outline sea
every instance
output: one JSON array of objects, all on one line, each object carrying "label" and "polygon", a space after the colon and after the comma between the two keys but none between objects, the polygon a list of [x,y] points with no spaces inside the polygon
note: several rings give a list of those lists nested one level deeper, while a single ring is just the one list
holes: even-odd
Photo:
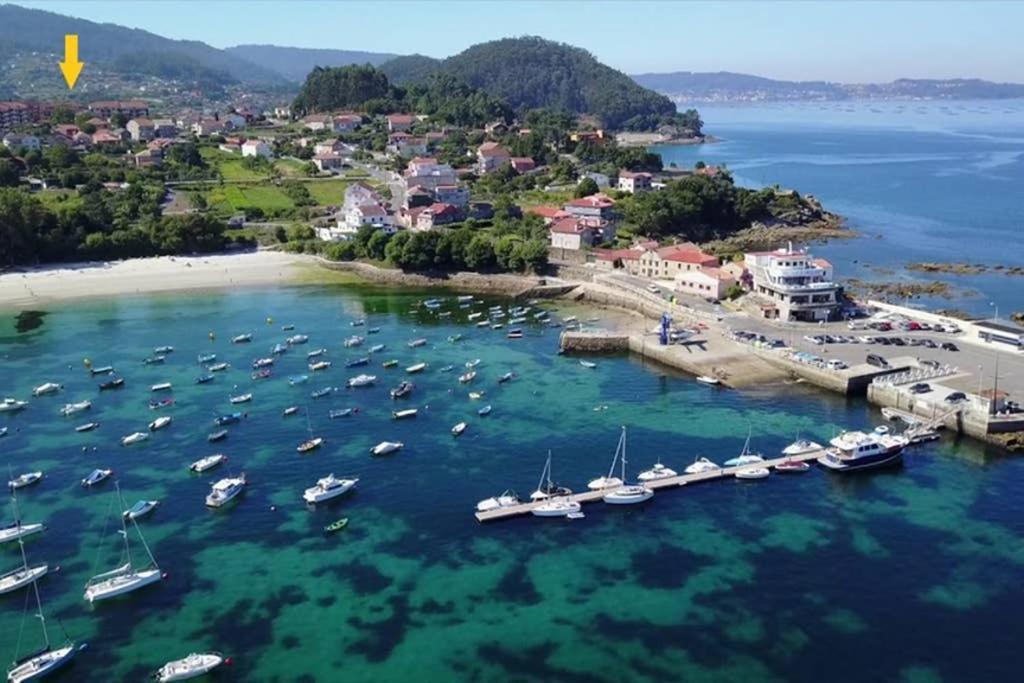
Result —
[{"label": "sea", "polygon": [[739,184],[750,187],[780,186],[816,196],[827,209],[843,216],[860,237],[811,247],[816,254],[832,260],[838,279],[854,278],[867,281],[944,281],[952,287],[949,295],[898,302],[913,306],[958,309],[975,316],[1006,316],[1013,311],[1024,312],[1021,290],[1024,278],[993,271],[978,276],[908,273],[905,265],[916,262],[962,263],[1024,267],[1024,136],[1024,100],[988,100],[984,101],[802,102],[699,107],[707,132],[723,141],[699,146],[666,146],[651,148],[662,154],[665,163],[687,168],[697,161],[728,166]]},{"label": "sea", "polygon": [[[512,490],[525,499],[536,486],[549,453],[555,481],[579,491],[609,469],[624,426],[628,478],[658,462],[680,471],[700,455],[721,462],[740,453],[750,433],[750,449],[772,456],[798,437],[824,442],[843,428],[873,428],[882,418],[867,404],[794,384],[724,391],[631,356],[597,357],[593,369],[557,352],[559,330],[529,317],[520,340],[475,325],[469,314],[513,303],[489,297],[462,308],[453,293],[347,286],[299,286],[199,294],[112,298],[0,314],[0,395],[30,400],[26,411],[0,415],[0,460],[10,473],[43,470],[45,479],[17,494],[21,520],[48,526],[24,544],[29,561],[52,568],[37,584],[51,642],[87,644],[57,681],[140,681],[165,662],[194,652],[217,651],[231,658],[212,681],[832,681],[1019,681],[1019,638],[1024,568],[1024,460],[952,435],[911,450],[899,468],[853,476],[813,470],[756,481],[722,480],[661,491],[640,507],[585,506],[582,520],[524,518],[481,524],[473,516],[477,501]],[[121,565],[124,549],[119,512],[138,500],[160,500],[157,511],[127,528],[132,559],[146,563],[145,541],[166,577],[162,582],[118,599],[91,605],[82,598],[88,578]],[[43,644],[34,595],[23,590],[0,596],[0,659],[8,663]],[[329,473],[360,480],[350,494],[314,509],[302,503],[301,492]],[[215,480],[244,472],[249,483],[241,497],[225,509],[207,509],[203,500]],[[250,365],[291,334],[310,336],[276,358],[271,378],[252,380]],[[238,410],[246,414],[223,442],[207,443],[215,417]],[[86,366],[113,365],[125,388],[101,392]],[[118,441],[163,414],[172,424],[131,448]],[[232,364],[211,383],[198,385],[200,353]],[[191,475],[188,464],[218,451],[230,457],[220,470]],[[324,346],[333,367],[309,373],[306,353]],[[114,477],[90,489],[79,484],[95,468],[113,468]],[[601,312],[560,308],[551,319],[573,315],[600,327]],[[18,545],[0,546],[3,572],[20,566]],[[363,371],[378,376],[371,388],[345,389],[345,380]],[[407,377],[416,384],[411,397],[394,401],[387,390]],[[373,444],[400,440],[404,449],[384,458],[369,455]],[[89,399],[93,407],[72,418],[58,414],[65,403]],[[32,388],[48,381],[64,385],[57,395],[29,399]],[[301,456],[295,447],[312,434],[326,439],[321,449]],[[164,345],[174,346],[164,364],[144,365],[142,360]],[[478,358],[477,378],[466,386],[456,377]],[[322,527],[344,516],[350,523],[340,532],[325,535]],[[393,420],[398,407],[417,407],[415,419]],[[329,419],[330,409],[358,408],[350,418]],[[173,406],[153,410],[149,401],[172,395]],[[228,397],[252,392],[252,402],[234,407]],[[426,361],[426,371],[409,377],[403,368]],[[369,365],[346,369],[344,361],[369,356]],[[342,346],[352,334],[367,337],[362,347]],[[100,422],[95,431],[77,434],[75,424]],[[160,381],[173,383],[169,395],[149,390]],[[459,439],[449,431],[460,420],[470,425]],[[252,343],[232,344],[231,336],[252,332]],[[328,397],[312,399],[312,390],[338,387]],[[291,386],[288,376],[310,374],[308,383]],[[442,298],[438,309],[421,305],[429,296]]]}]

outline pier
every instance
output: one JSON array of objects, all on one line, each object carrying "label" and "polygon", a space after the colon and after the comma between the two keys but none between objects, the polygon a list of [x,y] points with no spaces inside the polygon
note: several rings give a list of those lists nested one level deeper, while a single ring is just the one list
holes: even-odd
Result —
[{"label": "pier", "polygon": [[[824,448],[800,455],[779,457],[752,464],[721,468],[716,470],[692,474],[683,474],[671,477],[644,482],[647,487],[655,491],[683,486],[688,484],[733,477],[737,472],[758,467],[771,468],[778,464],[789,461],[798,461],[803,462],[815,460],[825,454]],[[543,504],[547,500],[539,500],[482,512],[478,511],[474,514],[478,522],[486,522],[514,517],[531,513],[533,509]],[[589,490],[566,497],[581,504],[602,501],[603,497],[615,489],[614,487],[598,490]]]}]

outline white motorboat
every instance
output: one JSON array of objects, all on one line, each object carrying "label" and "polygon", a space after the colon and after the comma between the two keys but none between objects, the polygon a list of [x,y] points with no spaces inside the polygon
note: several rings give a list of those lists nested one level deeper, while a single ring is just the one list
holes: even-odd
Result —
[{"label": "white motorboat", "polygon": [[760,454],[750,451],[751,430],[748,428],[748,434],[742,451],[740,455],[725,461],[724,466],[731,467],[750,465],[756,463],[763,462],[763,458]]},{"label": "white motorboat", "polygon": [[581,508],[580,503],[568,497],[553,497],[534,507],[531,511],[532,515],[540,517],[566,517],[570,515],[579,513]]},{"label": "white motorboat", "polygon": [[311,437],[297,446],[296,450],[300,453],[306,453],[314,450],[318,448],[323,444],[324,440],[322,437]]},{"label": "white motorboat", "polygon": [[327,348],[321,348],[314,350],[307,353],[307,359],[311,359],[322,356],[327,352]]},{"label": "white motorboat", "polygon": [[479,501],[476,506],[477,512],[485,512],[502,508],[513,507],[521,503],[518,497],[513,491],[507,490],[501,494]]},{"label": "white motorboat", "polygon": [[696,474],[719,470],[721,467],[707,458],[702,456],[696,459],[691,465],[687,466],[683,471],[687,474]]},{"label": "white motorboat", "polygon": [[332,361],[317,361],[312,363],[308,364],[308,369],[313,372],[329,369],[332,365]]},{"label": "white motorboat", "polygon": [[252,333],[245,333],[237,335],[231,339],[231,342],[235,344],[243,343],[247,343],[251,342],[253,337]]},{"label": "white motorboat", "polygon": [[215,508],[224,506],[239,495],[244,489],[246,485],[246,477],[243,472],[240,476],[221,479],[213,484],[210,492],[205,500],[206,506]]},{"label": "white motorboat", "polygon": [[121,438],[121,446],[128,446],[142,442],[149,439],[149,434],[144,432],[136,432]]},{"label": "white motorboat", "polygon": [[343,346],[347,348],[352,348],[357,347],[363,344],[366,338],[356,335],[351,337],[350,337],[343,342]]},{"label": "white motorboat", "polygon": [[28,537],[44,530],[45,526],[40,523],[33,523],[27,524],[15,522],[0,528],[0,544],[6,543]]},{"label": "white motorboat", "polygon": [[28,405],[26,401],[21,401],[8,397],[0,401],[0,412],[16,412],[24,409]]},{"label": "white motorboat", "polygon": [[721,385],[721,380],[716,377],[704,375],[696,376],[696,381],[705,384],[714,386]]},{"label": "white motorboat", "polygon": [[253,369],[257,369],[270,367],[274,365],[275,360],[269,356],[265,358],[260,358],[253,361],[252,366]]},{"label": "white motorboat", "polygon": [[0,576],[0,594],[12,592],[24,586],[26,586],[41,578],[48,572],[48,564],[44,564],[31,567],[26,567],[22,566],[15,569]]},{"label": "white motorboat", "polygon": [[250,402],[252,401],[253,395],[252,393],[247,393],[241,395],[230,397],[229,400],[231,404],[240,404]]},{"label": "white motorboat", "polygon": [[33,388],[33,395],[37,397],[58,392],[62,387],[60,384],[48,382]]},{"label": "white motorboat", "polygon": [[353,488],[358,482],[359,478],[347,479],[338,479],[332,474],[318,480],[315,486],[306,489],[303,494],[303,499],[308,503],[314,504],[326,501],[341,495]]},{"label": "white motorboat", "polygon": [[536,489],[532,492],[530,497],[532,501],[545,500],[550,498],[571,495],[572,491],[566,487],[555,484],[552,479],[552,458],[549,450],[546,462]]},{"label": "white motorboat", "polygon": [[70,416],[90,409],[92,405],[90,401],[86,400],[78,402],[66,404],[60,411],[61,416]]},{"label": "white motorboat", "polygon": [[897,463],[901,458],[903,449],[908,445],[908,440],[905,436],[870,432],[851,431],[843,433],[830,441],[830,446],[822,457],[818,458],[817,463],[836,471],[852,471],[884,466]]},{"label": "white motorboat", "polygon": [[223,362],[208,365],[207,370],[210,372],[219,372],[227,370],[230,366],[229,363]]},{"label": "white motorboat", "polygon": [[823,446],[813,441],[805,439],[798,439],[784,448],[781,453],[786,456],[797,456],[823,450]]},{"label": "white motorboat", "polygon": [[202,473],[212,469],[222,464],[228,460],[228,456],[221,454],[214,454],[200,459],[192,463],[188,468],[193,472],[198,473]]},{"label": "white motorboat", "polygon": [[416,417],[418,410],[414,408],[411,409],[407,409],[392,412],[393,419],[399,420],[400,419],[406,419]]},{"label": "white motorboat", "polygon": [[81,433],[92,431],[100,426],[100,423],[96,422],[89,422],[75,427],[75,431]]},{"label": "white motorboat", "polygon": [[458,381],[461,383],[468,383],[474,380],[477,375],[476,371],[470,371],[459,376]]},{"label": "white motorboat", "polygon": [[773,466],[774,470],[781,473],[802,473],[809,470],[810,466],[807,462],[790,458]]},{"label": "white motorboat", "polygon": [[15,490],[27,487],[40,481],[43,477],[43,472],[39,471],[34,471],[21,474],[8,481],[8,487],[13,490]]},{"label": "white motorboat", "polygon": [[385,455],[396,452],[404,447],[403,442],[397,442],[383,441],[370,449],[371,454],[377,456]]},{"label": "white motorboat", "polygon": [[584,360],[580,360],[579,365],[585,368],[589,369],[593,369],[597,367],[597,364],[593,362]]},{"label": "white motorboat", "polygon": [[165,355],[171,353],[175,350],[173,346],[165,345],[163,346],[159,346],[154,348],[154,353],[161,354]]},{"label": "white motorboat", "polygon": [[113,474],[113,469],[95,469],[86,477],[82,479],[81,484],[84,487],[92,487],[104,481]]},{"label": "white motorboat", "polygon": [[371,354],[377,353],[384,350],[387,346],[384,344],[375,344],[368,349],[368,352]]},{"label": "white motorboat", "polygon": [[419,338],[408,342],[407,346],[410,348],[414,348],[421,347],[427,344],[427,338]]},{"label": "white motorboat", "polygon": [[470,400],[480,400],[485,394],[485,392],[481,391],[479,392],[468,392],[468,396]]},{"label": "white motorboat", "polygon": [[676,477],[678,472],[662,464],[659,459],[653,467],[640,473],[637,477],[639,481],[643,482],[669,478]]},{"label": "white motorboat", "polygon": [[286,341],[289,345],[295,345],[304,344],[308,342],[309,338],[307,335],[301,334],[297,334],[288,338]]},{"label": "white motorboat", "polygon": [[168,662],[153,674],[153,678],[160,683],[167,683],[200,677],[212,671],[227,661],[221,653],[212,652],[208,653],[191,653],[185,658]]},{"label": "white motorboat", "polygon": [[172,389],[172,384],[169,382],[164,382],[162,383],[158,383],[151,386],[151,392],[167,391]]},{"label": "white motorboat", "polygon": [[367,387],[372,385],[376,382],[377,378],[375,375],[361,374],[346,381],[346,387],[352,388]]},{"label": "white motorboat", "polygon": [[156,431],[164,428],[170,425],[172,421],[172,416],[161,416],[156,419],[150,423],[148,427],[150,431]]},{"label": "white motorboat", "polygon": [[[110,571],[92,577],[87,583],[83,597],[91,603],[120,596],[160,581],[164,576],[134,519],[122,514],[121,518],[122,526],[120,533],[124,541],[123,557],[127,560],[124,564]],[[146,564],[136,567],[131,553],[127,521],[131,521],[148,559]],[[124,503],[118,487],[116,493],[120,509],[124,510]]]},{"label": "white motorboat", "polygon": [[160,504],[158,500],[140,500],[131,507],[122,513],[128,520],[137,520],[149,514],[157,508]]},{"label": "white motorboat", "polygon": [[272,350],[272,354],[278,355],[286,353],[288,349],[288,346],[282,343],[276,343]]},{"label": "white motorboat", "polygon": [[292,415],[296,414],[298,411],[298,406],[289,406],[284,409],[282,415],[286,417]]},{"label": "white motorboat", "polygon": [[738,470],[734,474],[735,478],[743,480],[754,480],[767,478],[770,474],[770,472],[768,468],[761,466],[753,466]]},{"label": "white motorboat", "polygon": [[[642,503],[653,497],[654,491],[643,484],[628,484],[624,483],[609,492],[602,498],[605,503],[618,505],[625,505]],[[623,426],[617,453],[619,454],[621,481],[626,483],[626,466],[627,462],[626,453],[626,428]]]},{"label": "white motorboat", "polygon": [[410,366],[406,368],[406,373],[413,374],[421,372],[428,366],[425,362],[420,362]]},{"label": "white motorboat", "polygon": [[460,422],[452,427],[451,432],[455,437],[459,436],[467,429],[468,425],[466,422]]}]

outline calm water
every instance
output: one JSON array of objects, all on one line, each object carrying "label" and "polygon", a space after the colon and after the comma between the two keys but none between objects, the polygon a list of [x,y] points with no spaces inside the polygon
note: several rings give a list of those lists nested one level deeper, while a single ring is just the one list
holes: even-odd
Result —
[{"label": "calm water", "polygon": [[[1024,100],[938,103],[791,103],[733,107],[700,107],[708,131],[726,141],[700,147],[658,147],[666,161],[688,166],[698,160],[729,165],[739,183],[751,186],[780,185],[818,196],[826,207],[848,218],[850,225],[865,237],[814,248],[816,252],[833,260],[839,276],[872,279],[912,278],[901,267],[913,261],[964,262],[1024,266],[1024,195]],[[947,280],[965,294],[953,299],[922,302],[991,315],[990,301],[999,305],[1001,314],[1022,308],[1020,292],[1024,279],[996,274],[972,277],[950,276]]]},{"label": "calm water", "polygon": [[[46,521],[48,530],[27,544],[30,560],[63,567],[40,582],[49,625],[90,644],[64,681],[139,680],[165,660],[212,648],[235,657],[224,680],[295,681],[505,680],[1016,681],[1017,635],[1024,599],[1018,585],[1024,569],[1024,463],[948,438],[915,451],[899,471],[844,478],[818,471],[757,482],[722,481],[661,493],[639,509],[585,508],[587,518],[573,522],[525,518],[481,527],[471,515],[476,501],[510,487],[528,496],[551,449],[557,480],[578,489],[608,468],[622,424],[629,425],[628,459],[633,473],[659,459],[680,470],[700,453],[721,461],[738,453],[750,424],[756,449],[773,454],[799,434],[825,441],[838,427],[868,427],[877,416],[865,405],[795,386],[745,392],[717,391],[626,357],[601,359],[593,371],[556,354],[557,332],[530,325],[521,341],[471,325],[459,309],[444,323],[432,314],[410,312],[423,294],[359,289],[305,288],[202,296],[129,299],[77,305],[17,321],[8,314],[0,325],[0,393],[24,398],[44,380],[64,383],[62,394],[33,400],[28,411],[0,419],[13,432],[0,445],[13,470],[45,469],[46,479],[19,496],[24,521]],[[163,506],[140,524],[168,580],[123,599],[89,607],[80,594],[89,575],[117,566],[119,554],[113,486],[84,490],[77,482],[96,466],[115,468],[126,499],[158,498]],[[430,363],[407,404],[422,408],[418,419],[395,423],[387,391],[404,373],[379,367],[389,358]],[[388,344],[373,360],[379,386],[309,401],[313,387],[344,384],[343,360],[364,354],[371,343]],[[150,384],[174,382],[173,424],[143,445],[122,449],[117,439],[152,421]],[[301,504],[301,491],[329,472],[361,477],[356,493],[314,511]],[[250,381],[248,364],[284,337],[283,322],[311,336],[310,343],[280,357],[272,380]],[[202,502],[213,479],[244,470],[252,481],[245,496],[231,509],[210,512]],[[255,394],[248,416],[216,449],[205,441],[215,415],[230,411],[228,396],[244,389]],[[24,593],[0,598],[0,658],[13,659],[24,607]],[[288,386],[286,376],[305,371],[305,351],[325,345],[336,366],[301,388]],[[99,394],[82,358],[116,366],[127,379],[126,389]],[[299,456],[293,449],[308,434],[303,417],[282,418],[283,406],[308,405],[314,431],[328,440],[314,455]],[[209,385],[193,385],[199,352],[215,352],[234,367]],[[487,393],[480,403],[441,366],[482,358],[474,388]],[[187,473],[187,463],[217,450],[230,454],[229,466],[201,477]],[[341,348],[355,317],[383,328],[359,350]],[[177,347],[165,366],[142,367],[141,358],[163,343]],[[388,458],[371,458],[367,449],[383,439],[404,441],[405,450]],[[64,401],[93,399],[92,412],[74,419],[57,416]],[[320,528],[342,515],[351,519],[347,530],[326,538]],[[356,418],[328,420],[329,408],[359,406]],[[0,547],[4,571],[18,565],[16,546]],[[38,625],[27,621],[22,649],[38,644]],[[251,345],[230,345],[229,336],[249,330],[257,335]],[[76,434],[71,427],[91,419],[103,423],[94,433]],[[472,425],[457,441],[448,432],[461,419]],[[519,378],[500,386],[497,377],[511,369]],[[495,406],[486,419],[474,412],[482,402]],[[411,350],[405,342],[422,335],[430,342]]]}]

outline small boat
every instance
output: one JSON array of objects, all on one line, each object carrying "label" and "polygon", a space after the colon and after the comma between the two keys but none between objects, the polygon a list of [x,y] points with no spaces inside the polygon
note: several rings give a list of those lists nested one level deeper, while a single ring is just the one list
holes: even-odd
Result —
[{"label": "small boat", "polygon": [[807,462],[798,460],[788,459],[773,466],[777,472],[784,473],[801,473],[809,470],[810,466]]},{"label": "small boat", "polygon": [[542,517],[565,517],[579,513],[581,509],[580,503],[567,497],[552,497],[531,510],[531,515]]},{"label": "small boat", "polygon": [[199,376],[195,379],[195,384],[205,384],[214,381],[215,376],[211,374],[207,374]]},{"label": "small boat", "polygon": [[368,352],[372,354],[382,351],[386,348],[386,344],[377,344],[370,347]]},{"label": "small boat", "polygon": [[381,456],[396,452],[404,447],[403,442],[395,442],[383,441],[370,449],[370,453],[375,456]]},{"label": "small boat", "polygon": [[149,401],[148,405],[151,410],[156,410],[162,408],[168,407],[174,405],[175,401],[174,398],[164,398],[166,399],[154,400]]},{"label": "small boat", "polygon": [[472,381],[478,374],[474,371],[470,371],[459,376],[458,381],[461,383],[468,383]]},{"label": "small boat", "polygon": [[343,346],[347,348],[352,348],[357,347],[361,345],[365,342],[365,338],[357,335],[350,337],[343,342]]},{"label": "small boat", "polygon": [[29,404],[25,401],[21,401],[11,398],[4,398],[0,403],[0,412],[16,412],[24,409]]},{"label": "small boat", "polygon": [[375,375],[361,374],[346,381],[346,387],[351,388],[355,388],[372,386],[376,382],[377,378]]},{"label": "small boat", "polygon": [[246,333],[235,336],[230,340],[234,344],[247,343],[251,342],[253,337],[252,333]]},{"label": "small boat", "polygon": [[62,388],[62,385],[56,383],[48,382],[33,388],[33,395],[36,397],[54,393],[58,391]]},{"label": "small boat", "polygon": [[219,372],[227,370],[230,366],[230,364],[226,362],[222,362],[214,364],[208,366],[207,370],[212,373],[215,372]]},{"label": "small boat", "polygon": [[414,388],[413,382],[403,381],[395,388],[390,390],[390,395],[392,399],[398,399],[410,395]]},{"label": "small boat", "polygon": [[296,414],[299,410],[298,406],[288,406],[283,411],[283,416],[290,416]]},{"label": "small boat", "polygon": [[332,387],[326,387],[314,391],[310,393],[311,398],[316,399],[324,397],[332,393],[335,389]]},{"label": "small boat", "polygon": [[363,358],[352,359],[346,362],[345,365],[346,368],[358,367],[367,365],[371,362],[369,357],[361,357]]},{"label": "small boat", "polygon": [[166,345],[164,346],[159,346],[154,348],[154,354],[160,354],[165,355],[171,353],[175,350],[173,346]]},{"label": "small boat", "polygon": [[390,359],[382,363],[382,368],[392,368],[398,366],[398,360]]},{"label": "small boat", "polygon": [[143,363],[145,365],[163,364],[166,360],[166,357],[162,355],[149,356],[151,357],[144,358]]},{"label": "small boat", "polygon": [[456,298],[457,302],[462,303],[467,303],[473,301],[473,295],[458,295]]},{"label": "small boat", "polygon": [[527,318],[522,316],[518,316],[510,319],[508,324],[521,324],[526,322]]},{"label": "small boat", "polygon": [[592,490],[615,489],[624,486],[624,479],[622,478],[613,476],[618,461],[623,450],[624,431],[617,445],[611,466],[607,475],[599,477],[588,482],[588,489]]},{"label": "small boat", "polygon": [[227,504],[243,492],[247,482],[246,476],[243,472],[240,476],[221,479],[213,484],[210,492],[206,497],[205,502],[208,507],[218,508]]},{"label": "small boat", "polygon": [[222,426],[238,423],[242,418],[242,414],[238,412],[234,413],[222,415],[215,418],[215,424]]},{"label": "small boat", "polygon": [[400,419],[404,419],[416,417],[418,410],[414,408],[408,409],[397,411],[392,412],[393,419],[399,420]]},{"label": "small boat", "polygon": [[301,334],[297,334],[290,337],[285,342],[290,345],[299,345],[307,343],[309,339],[308,335]]},{"label": "small boat", "polygon": [[410,341],[407,345],[410,348],[414,348],[421,347],[427,344],[427,338],[419,338]]},{"label": "small boat", "polygon": [[113,474],[113,470],[109,469],[95,469],[80,482],[83,487],[92,487],[102,482],[108,478]]},{"label": "small boat", "polygon": [[380,332],[382,328],[378,327],[371,327],[367,329],[367,334],[376,334]]},{"label": "small boat", "polygon": [[[0,595],[12,592],[16,590],[32,583],[46,575],[48,571],[48,564],[43,564],[32,567],[23,566],[4,574],[0,578]],[[26,678],[21,680],[31,680]]]},{"label": "small boat", "polygon": [[94,367],[89,370],[92,376],[104,374],[109,374],[115,371],[113,366],[103,366],[101,367]]},{"label": "small boat", "polygon": [[311,504],[321,503],[341,495],[352,489],[358,482],[359,478],[347,479],[340,479],[335,477],[332,473],[325,477],[319,479],[315,486],[305,489],[303,496],[304,501]]},{"label": "small boat", "polygon": [[210,470],[222,464],[228,460],[228,456],[221,454],[214,454],[200,459],[194,462],[189,466],[189,470],[195,473],[202,473]]},{"label": "small boat", "polygon": [[65,406],[60,409],[60,414],[64,416],[70,416],[90,409],[92,405],[90,401],[86,400],[80,402],[65,404]]},{"label": "small boat", "polygon": [[468,315],[467,319],[471,321],[479,318],[484,314],[481,312],[475,312]]},{"label": "small boat", "polygon": [[32,523],[28,524],[15,522],[0,528],[0,544],[17,540],[41,532],[46,528],[42,523]]},{"label": "small boat", "polygon": [[348,518],[342,518],[324,527],[324,533],[333,533],[341,530],[347,527],[348,523]]},{"label": "small boat", "polygon": [[326,348],[321,348],[314,350],[307,353],[307,359],[311,359],[313,358],[320,357],[326,354],[327,350]]},{"label": "small boat", "polygon": [[637,477],[639,481],[643,482],[669,478],[677,476],[677,472],[663,465],[659,460],[653,467],[640,473]]},{"label": "small boat", "polygon": [[473,392],[469,392],[468,396],[470,400],[480,400],[486,393],[482,391],[477,392],[475,391]]},{"label": "small boat", "polygon": [[532,501],[545,500],[554,497],[568,496],[572,494],[572,490],[566,487],[557,485],[552,479],[551,453],[549,451],[545,465],[537,487],[530,497]]},{"label": "small boat", "polygon": [[121,439],[121,446],[128,446],[143,442],[149,439],[149,434],[144,432],[136,432],[126,436]]},{"label": "small boat", "polygon": [[282,343],[276,343],[272,350],[272,354],[278,355],[283,354],[288,351],[288,346]]},{"label": "small boat", "polygon": [[442,373],[447,373],[452,371],[456,368],[455,367],[454,365],[446,365],[440,369],[441,374]]},{"label": "small boat", "polygon": [[303,374],[300,375],[294,375],[289,377],[288,380],[289,385],[294,386],[300,384],[306,383],[310,376]]},{"label": "small boat", "polygon": [[0,428],[0,437],[6,437],[8,433],[8,427],[4,427]]},{"label": "small boat", "polygon": [[425,362],[420,362],[409,366],[405,370],[408,374],[413,374],[421,372],[428,366]]},{"label": "small boat", "polygon": [[451,432],[453,436],[459,436],[467,429],[468,425],[466,422],[460,422],[452,427]]},{"label": "small boat", "polygon": [[804,439],[799,439],[783,449],[782,454],[786,456],[795,456],[823,450],[823,446],[815,442]]},{"label": "small boat", "polygon": [[210,353],[206,354],[201,354],[197,355],[197,363],[203,365],[214,362],[217,357],[217,353]]},{"label": "small boat", "polygon": [[150,431],[156,431],[164,428],[170,425],[172,421],[172,416],[162,416],[149,423],[148,427]]},{"label": "small boat", "polygon": [[160,502],[157,500],[140,500],[128,509],[123,512],[123,516],[130,520],[137,520],[149,514],[159,506]]},{"label": "small boat", "polygon": [[882,425],[875,427],[874,432],[880,435],[885,435],[890,433],[889,427],[885,425]]},{"label": "small boat", "polygon": [[8,481],[8,488],[15,490],[27,487],[40,481],[43,477],[43,473],[40,471],[34,471],[21,474]]},{"label": "small boat", "polygon": [[275,362],[273,358],[266,357],[268,358],[262,358],[255,360],[252,364],[252,369],[258,369],[272,366]]},{"label": "small boat", "polygon": [[489,415],[492,411],[492,405],[487,405],[477,410],[478,415],[485,416]]},{"label": "small boat", "polygon": [[734,476],[735,478],[743,480],[755,480],[767,478],[770,474],[770,471],[765,467],[748,467],[735,471]]},{"label": "small boat", "polygon": [[464,335],[460,334],[453,334],[455,335],[451,335],[447,338],[448,342],[452,343],[456,343],[462,340]]},{"label": "small boat", "polygon": [[357,319],[350,321],[350,327],[356,327],[365,326],[366,322],[367,321],[363,318]]},{"label": "small boat", "polygon": [[508,382],[514,378],[514,373],[510,372],[501,375],[498,379],[499,384]]},{"label": "small boat", "polygon": [[936,430],[923,427],[913,427],[903,432],[902,436],[908,439],[909,445],[915,445],[941,439],[940,435]]},{"label": "small boat", "polygon": [[711,385],[720,385],[721,381],[716,377],[705,375],[700,375],[696,377],[696,381],[704,384]]},{"label": "small boat", "polygon": [[518,497],[513,491],[507,490],[501,494],[479,501],[476,506],[477,512],[486,512],[498,509],[517,506],[521,503]]},{"label": "small boat", "polygon": [[320,447],[323,443],[324,439],[321,437],[315,437],[307,440],[301,443],[296,449],[298,453],[307,453]]},{"label": "small boat", "polygon": [[251,380],[259,380],[266,379],[270,378],[272,374],[272,370],[269,368],[262,368],[264,369],[257,370],[251,373]]},{"label": "small boat", "polygon": [[477,322],[476,325],[479,328],[485,328],[490,326],[490,322],[487,320],[484,320]]},{"label": "small boat", "polygon": [[684,471],[687,474],[696,474],[720,470],[720,466],[705,457],[702,456],[695,459],[694,463],[686,467]]},{"label": "small boat", "polygon": [[518,339],[523,337],[523,332],[519,329],[514,329],[516,330],[511,330],[506,334],[506,338],[511,339]]},{"label": "small boat", "polygon": [[[643,484],[628,484],[624,483],[603,496],[603,502],[615,505],[627,505],[643,503],[653,497],[654,491]],[[623,426],[617,453],[619,457],[621,471],[620,480],[626,483],[626,428]]]},{"label": "small boat", "polygon": [[207,435],[207,440],[212,443],[220,441],[228,437],[229,431],[226,429],[222,429],[211,433]]},{"label": "small boat", "polygon": [[100,391],[104,391],[109,390],[120,388],[124,385],[124,378],[117,377],[101,383],[98,386]]},{"label": "small boat", "polygon": [[763,457],[759,454],[750,451],[751,430],[748,428],[748,435],[740,455],[725,461],[724,466],[729,467],[733,467],[753,464],[763,462]]},{"label": "small boat", "polygon": [[209,653],[192,653],[182,659],[172,661],[165,664],[151,676],[160,683],[167,683],[195,678],[205,675],[228,661],[220,653],[211,652]]},{"label": "small boat", "polygon": [[499,322],[500,323],[494,323],[489,326],[493,330],[499,330],[504,328],[504,324]]},{"label": "small boat", "polygon": [[91,431],[97,428],[101,424],[97,422],[90,422],[75,427],[75,431],[82,433]]},{"label": "small boat", "polygon": [[231,397],[230,396],[229,400],[231,404],[241,404],[251,402],[253,397],[253,393],[248,393],[240,395]]},{"label": "small boat", "polygon": [[472,369],[480,365],[481,361],[480,357],[465,363],[465,367],[468,369]]},{"label": "small boat", "polygon": [[292,331],[296,328],[294,324],[286,324],[281,326],[281,330],[284,331]]},{"label": "small boat", "polygon": [[345,408],[343,409],[337,409],[329,411],[329,419],[336,419],[353,415],[354,411],[352,408]]},{"label": "small boat", "polygon": [[439,308],[442,304],[441,300],[437,299],[428,299],[423,302],[423,305],[429,309],[435,309]]},{"label": "small boat", "polygon": [[584,360],[579,360],[579,365],[585,368],[592,369],[596,368],[597,364],[593,362]]},{"label": "small boat", "polygon": [[167,391],[172,389],[172,384],[169,382],[161,382],[163,383],[158,383],[151,386],[151,391],[154,392]]},{"label": "small boat", "polygon": [[570,324],[574,323],[578,320],[576,316],[569,316],[563,319],[563,323],[567,325]]}]

